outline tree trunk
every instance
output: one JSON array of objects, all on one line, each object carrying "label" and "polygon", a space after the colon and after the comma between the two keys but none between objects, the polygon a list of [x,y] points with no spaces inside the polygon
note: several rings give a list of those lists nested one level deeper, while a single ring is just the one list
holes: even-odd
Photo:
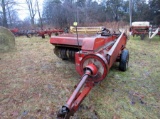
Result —
[{"label": "tree trunk", "polygon": [[7,7],[9,20],[9,24],[10,24],[9,26],[11,29],[12,25],[12,21],[10,11],[8,4]]},{"label": "tree trunk", "polygon": [[41,31],[43,28],[43,24],[42,19],[40,13],[39,5],[37,0],[36,0],[37,8],[40,21],[40,23]]},{"label": "tree trunk", "polygon": [[33,28],[34,26],[34,16],[32,16],[31,19],[31,24]]},{"label": "tree trunk", "polygon": [[34,22],[35,18],[36,10],[35,6],[33,6],[33,1],[31,0],[26,0],[27,5],[29,10],[31,20],[31,24],[33,28],[35,27]]},{"label": "tree trunk", "polygon": [[5,4],[5,0],[2,0],[2,6],[3,18],[3,26],[8,28],[7,20],[6,13]]}]

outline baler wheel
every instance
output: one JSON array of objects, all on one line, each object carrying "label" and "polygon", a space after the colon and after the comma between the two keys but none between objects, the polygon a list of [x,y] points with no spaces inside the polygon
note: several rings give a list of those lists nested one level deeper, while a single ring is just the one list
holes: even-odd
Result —
[{"label": "baler wheel", "polygon": [[126,49],[124,49],[121,54],[120,58],[119,69],[122,71],[126,71],[128,67],[129,57],[129,51]]},{"label": "baler wheel", "polygon": [[145,38],[145,34],[141,34],[140,36],[141,40],[144,40]]},{"label": "baler wheel", "polygon": [[44,33],[42,36],[43,40],[45,37]]}]

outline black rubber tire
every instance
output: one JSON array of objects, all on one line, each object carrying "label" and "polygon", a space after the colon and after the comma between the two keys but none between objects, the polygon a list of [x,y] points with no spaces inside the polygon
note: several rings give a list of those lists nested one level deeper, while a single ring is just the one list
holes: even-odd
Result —
[{"label": "black rubber tire", "polygon": [[45,35],[42,35],[43,40],[45,37]]},{"label": "black rubber tire", "polygon": [[129,57],[129,51],[126,49],[124,49],[121,54],[120,59],[119,66],[119,70],[124,71],[126,71],[128,67]]},{"label": "black rubber tire", "polygon": [[145,38],[145,34],[141,34],[140,36],[141,40],[144,40]]}]

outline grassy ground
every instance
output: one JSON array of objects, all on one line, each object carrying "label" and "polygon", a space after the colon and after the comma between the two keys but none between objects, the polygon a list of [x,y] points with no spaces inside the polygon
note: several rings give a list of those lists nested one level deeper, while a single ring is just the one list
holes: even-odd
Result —
[{"label": "grassy ground", "polygon": [[[53,46],[49,42],[49,38],[43,39],[34,37],[29,39],[24,37],[18,37],[16,40],[16,49],[12,52],[0,54],[0,118],[5,119],[46,119],[55,118],[56,111],[63,105],[70,95],[73,90],[74,85],[78,82],[79,76],[76,72],[74,66],[71,62],[63,61],[56,57],[53,53]],[[131,38],[128,42],[127,47],[130,52],[130,62],[128,71],[124,72],[120,72],[118,69],[118,64],[115,64],[106,78],[93,89],[83,102],[79,110],[72,119],[160,119],[160,47],[160,38],[158,37],[150,41],[147,39],[142,41],[138,38]]]}]

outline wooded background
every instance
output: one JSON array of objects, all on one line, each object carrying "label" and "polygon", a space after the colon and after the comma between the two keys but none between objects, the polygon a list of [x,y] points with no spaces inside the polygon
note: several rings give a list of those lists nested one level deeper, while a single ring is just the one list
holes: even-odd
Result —
[{"label": "wooded background", "polygon": [[[51,26],[57,28],[63,28],[72,25],[74,21],[77,21],[81,25],[94,23],[92,24],[107,22],[111,22],[115,21],[117,22],[121,21],[125,22],[129,24],[129,0],[44,0],[43,5],[43,10],[40,10],[39,4],[39,0],[26,0],[25,3],[28,7],[27,11],[29,11],[28,17],[23,20],[20,19],[21,15],[19,15],[17,11],[21,9],[17,9],[17,6],[21,5],[16,1],[16,0],[1,0],[0,3],[1,8],[0,13],[0,26],[2,26],[10,28],[33,28],[38,27],[42,28],[45,26]],[[132,21],[149,21],[151,24],[156,25],[160,25],[160,0],[131,0],[132,14]],[[35,17],[36,13],[38,16],[38,18]]]}]

